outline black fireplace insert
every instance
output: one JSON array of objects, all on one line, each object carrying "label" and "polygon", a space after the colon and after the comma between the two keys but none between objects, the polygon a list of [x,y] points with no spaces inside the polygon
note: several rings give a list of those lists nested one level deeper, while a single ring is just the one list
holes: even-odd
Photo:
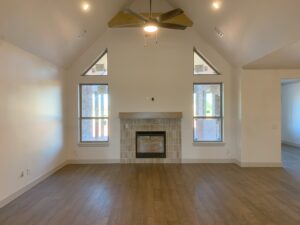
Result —
[{"label": "black fireplace insert", "polygon": [[166,158],[166,132],[164,131],[137,131],[136,134],[136,158]]}]

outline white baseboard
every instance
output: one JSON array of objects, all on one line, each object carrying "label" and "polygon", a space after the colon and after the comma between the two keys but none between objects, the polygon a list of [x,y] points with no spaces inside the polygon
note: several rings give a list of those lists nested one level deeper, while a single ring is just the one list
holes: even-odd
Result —
[{"label": "white baseboard", "polygon": [[[274,162],[240,162],[239,160],[233,159],[182,159],[181,162],[175,161],[177,162],[167,162],[165,163],[193,164],[235,164],[241,167],[282,167],[282,163]],[[117,164],[121,163],[121,159],[110,159],[106,160],[69,160],[65,163],[67,164]],[[140,163],[138,162],[137,162],[135,163]]]},{"label": "white baseboard", "polygon": [[291,146],[295,147],[300,148],[300,144],[288,141],[283,140],[282,143],[282,144]]},{"label": "white baseboard", "polygon": [[118,164],[122,161],[119,159],[111,159],[95,160],[84,160],[78,159],[80,160],[69,160],[65,163],[70,164]]},{"label": "white baseboard", "polygon": [[[232,159],[181,159],[183,160],[167,161],[161,163],[166,164],[182,164],[205,163],[216,164],[220,163],[220,164],[224,163],[225,164],[234,163],[234,160]],[[110,159],[108,160],[69,160],[68,159],[67,164],[118,164],[123,162],[119,159]],[[151,164],[154,162],[142,162],[136,161],[138,162],[134,162],[131,164],[137,164],[141,163],[146,164]],[[126,163],[125,161],[125,164],[129,164],[131,163]]]},{"label": "white baseboard", "polygon": [[279,168],[283,167],[282,163],[280,162],[241,162],[237,160],[234,160],[234,163],[239,166],[243,168]]},{"label": "white baseboard", "polygon": [[35,186],[40,183],[46,179],[50,176],[54,174],[54,173],[62,168],[68,164],[66,161],[55,168],[43,175],[35,179],[35,180],[28,184],[23,187],[14,193],[12,194],[0,201],[0,208],[1,208],[8,204],[23,194],[31,189]]},{"label": "white baseboard", "polygon": [[233,163],[240,167],[242,167],[241,164],[241,162],[239,160],[235,159],[233,159]]},{"label": "white baseboard", "polygon": [[134,162],[125,162],[120,159],[114,159],[96,160],[84,160],[78,159],[80,160],[68,160],[67,163],[70,164],[151,164],[155,163],[160,164],[158,163],[165,164],[179,164],[182,162],[179,160],[159,162],[150,162],[144,161],[146,162],[138,161],[138,160]]},{"label": "white baseboard", "polygon": [[227,164],[234,163],[234,160],[232,159],[183,159],[180,161],[184,164],[194,164],[201,163],[206,164],[204,163],[211,164]]}]

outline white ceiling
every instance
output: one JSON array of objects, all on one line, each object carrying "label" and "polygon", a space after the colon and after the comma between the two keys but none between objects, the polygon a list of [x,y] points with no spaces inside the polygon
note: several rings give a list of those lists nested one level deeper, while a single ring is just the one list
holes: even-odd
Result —
[{"label": "white ceiling", "polygon": [[[5,39],[20,47],[37,55],[47,59],[60,66],[67,67],[104,32],[107,26],[107,21],[124,6],[127,0],[89,0],[92,6],[91,10],[87,14],[81,10],[81,0],[0,0],[0,38]],[[78,37],[84,34],[84,37]],[[86,34],[83,33],[86,29]]]},{"label": "white ceiling", "polygon": [[[221,11],[215,11],[211,9],[212,0],[191,0],[187,1],[177,0],[167,0],[174,7],[181,7],[194,22],[194,27],[200,35],[221,53],[228,61],[237,66],[243,66],[247,65],[256,68],[267,65],[271,68],[286,67],[300,68],[299,52],[289,45],[298,42],[300,38],[300,29],[298,28],[300,2],[299,0],[223,0]],[[130,5],[133,1],[125,0],[88,0],[91,4],[91,11],[85,14],[80,8],[81,0],[0,0],[0,37],[9,41],[22,48],[47,59],[58,65],[67,67],[89,47],[107,28],[107,21],[126,5]],[[165,10],[171,8],[159,3],[161,8],[155,8],[161,0],[153,0],[154,10]],[[148,7],[148,0],[135,0],[135,5]],[[214,31],[216,26],[225,34],[221,39]],[[287,59],[283,64],[282,58]],[[83,34],[85,29],[87,33]]]},{"label": "white ceiling", "polygon": [[249,69],[300,69],[300,41],[282,48],[267,55],[245,66],[244,67],[244,68]]},{"label": "white ceiling", "polygon": [[[222,9],[217,12],[210,9],[211,0],[192,0],[188,1],[174,0],[170,0],[175,4],[183,8],[195,23],[195,27],[205,39],[215,47],[230,62],[237,66],[244,66],[264,56],[289,44],[296,42],[300,39],[300,31],[298,23],[300,16],[299,10],[300,6],[300,0],[222,0],[223,4]],[[221,40],[214,31],[216,25],[225,35]]]}]

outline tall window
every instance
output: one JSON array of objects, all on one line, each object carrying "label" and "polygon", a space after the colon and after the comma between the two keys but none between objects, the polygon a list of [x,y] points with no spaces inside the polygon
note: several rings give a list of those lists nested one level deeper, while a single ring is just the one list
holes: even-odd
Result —
[{"label": "tall window", "polygon": [[194,106],[194,142],[223,142],[223,98],[222,100],[223,85],[220,83],[214,84],[202,83],[194,84],[193,104]]},{"label": "tall window", "polygon": [[195,49],[194,50],[194,75],[219,75],[219,73],[216,68],[212,66],[213,65],[209,63],[208,60]]},{"label": "tall window", "polygon": [[109,114],[109,107],[108,84],[81,84],[80,87],[80,143],[99,142],[108,142],[109,138],[108,130]]}]

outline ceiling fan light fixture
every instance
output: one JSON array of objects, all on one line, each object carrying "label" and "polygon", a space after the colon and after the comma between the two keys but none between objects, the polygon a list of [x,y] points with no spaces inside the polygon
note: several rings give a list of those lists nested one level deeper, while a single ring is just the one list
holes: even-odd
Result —
[{"label": "ceiling fan light fixture", "polygon": [[144,31],[148,33],[153,33],[157,31],[158,31],[158,26],[154,24],[146,24],[144,27]]},{"label": "ceiling fan light fixture", "polygon": [[212,4],[213,9],[215,10],[219,10],[221,7],[221,2],[219,1],[214,1]]},{"label": "ceiling fan light fixture", "polygon": [[89,2],[85,2],[87,1],[81,3],[81,7],[84,12],[88,12],[90,10],[90,6]]}]

